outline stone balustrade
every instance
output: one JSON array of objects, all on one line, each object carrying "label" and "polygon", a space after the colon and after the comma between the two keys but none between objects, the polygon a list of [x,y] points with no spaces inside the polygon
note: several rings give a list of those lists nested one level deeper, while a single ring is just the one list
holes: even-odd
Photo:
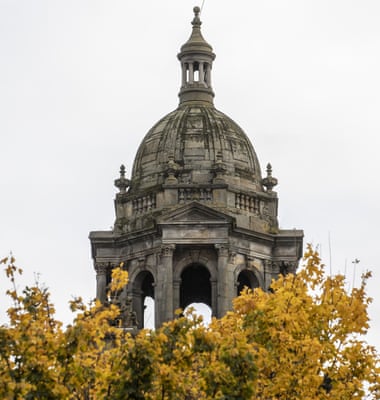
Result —
[{"label": "stone balustrade", "polygon": [[156,195],[155,193],[137,198],[132,201],[132,205],[133,213],[137,214],[141,214],[152,210],[156,208]]}]

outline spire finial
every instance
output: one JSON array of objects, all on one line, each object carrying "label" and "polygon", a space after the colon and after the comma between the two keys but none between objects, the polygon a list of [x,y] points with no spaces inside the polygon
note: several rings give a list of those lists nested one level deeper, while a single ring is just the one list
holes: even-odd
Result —
[{"label": "spire finial", "polygon": [[200,18],[199,16],[201,9],[200,11],[200,7],[196,6],[193,9],[194,14],[194,18],[192,22],[192,25],[195,26],[195,25],[200,26],[201,24]]},{"label": "spire finial", "polygon": [[267,171],[267,176],[270,177],[272,176],[272,167],[270,163],[268,163],[267,166],[266,173]]},{"label": "spire finial", "polygon": [[267,164],[267,170],[266,168],[267,175],[262,181],[263,186],[266,187],[267,191],[267,193],[275,193],[272,189],[278,184],[278,180],[274,177],[272,175],[272,167],[270,163]]},{"label": "spire finial", "polygon": [[120,178],[116,179],[114,182],[115,186],[120,190],[120,194],[124,194],[126,193],[126,189],[130,186],[130,180],[125,178],[125,174],[126,170],[124,165],[122,164],[120,167]]},{"label": "spire finial", "polygon": [[126,172],[125,166],[123,163],[120,167],[120,177],[123,178],[125,177],[125,170]]}]

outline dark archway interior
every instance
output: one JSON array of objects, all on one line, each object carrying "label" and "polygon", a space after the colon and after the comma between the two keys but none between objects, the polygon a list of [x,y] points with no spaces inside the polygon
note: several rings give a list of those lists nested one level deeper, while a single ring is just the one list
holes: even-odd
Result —
[{"label": "dark archway interior", "polygon": [[255,275],[252,271],[248,270],[242,270],[238,276],[237,296],[238,295],[240,295],[241,291],[246,287],[252,289],[259,287],[259,283]]},{"label": "dark archway interior", "polygon": [[180,306],[183,310],[191,303],[203,303],[211,307],[211,289],[210,274],[207,268],[202,265],[197,263],[193,263],[188,266],[184,270],[181,275],[180,300]]},{"label": "dark archway interior", "polygon": [[146,297],[150,297],[154,300],[154,279],[152,274],[148,271],[141,271],[137,276],[133,284],[133,309],[136,313],[137,317],[138,326],[140,329],[144,328],[145,301]]},{"label": "dark archway interior", "polygon": [[143,293],[144,301],[146,296],[148,296],[154,299],[154,288],[153,283],[154,285],[154,280],[152,274],[148,272],[147,271],[142,281],[141,288],[141,289]]}]

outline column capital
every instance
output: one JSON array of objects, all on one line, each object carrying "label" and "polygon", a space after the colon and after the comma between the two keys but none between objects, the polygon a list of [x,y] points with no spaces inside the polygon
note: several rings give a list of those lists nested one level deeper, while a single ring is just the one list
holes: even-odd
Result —
[{"label": "column capital", "polygon": [[279,273],[279,265],[278,263],[268,259],[266,259],[265,258],[264,263],[265,272],[272,273],[272,272],[277,273]]},{"label": "column capital", "polygon": [[95,262],[94,265],[95,270],[98,275],[104,274],[108,273],[107,272],[110,268],[110,263],[108,262]]},{"label": "column capital", "polygon": [[146,263],[146,256],[142,256],[138,258],[137,261],[138,266],[140,269],[144,267]]},{"label": "column capital", "polygon": [[176,247],[176,245],[174,244],[163,244],[161,247],[161,253],[162,257],[171,257],[173,254]]},{"label": "column capital", "polygon": [[298,262],[290,261],[282,261],[279,266],[280,272],[282,275],[286,275],[290,273],[295,274],[298,266]]},{"label": "column capital", "polygon": [[214,244],[215,248],[218,252],[218,255],[221,257],[228,257],[229,253],[229,246],[225,244]]},{"label": "column capital", "polygon": [[255,256],[247,255],[246,256],[246,265],[249,267],[255,267],[255,263],[256,261],[260,261],[259,259],[254,257]]}]

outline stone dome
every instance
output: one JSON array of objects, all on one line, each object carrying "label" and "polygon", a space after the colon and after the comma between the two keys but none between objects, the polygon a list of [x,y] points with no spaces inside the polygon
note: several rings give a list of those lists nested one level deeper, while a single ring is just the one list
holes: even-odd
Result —
[{"label": "stone dome", "polygon": [[218,110],[211,104],[194,102],[190,103],[186,102],[164,117],[152,127],[143,140],[137,152],[133,166],[130,193],[140,192],[164,183],[171,168],[179,183],[203,184],[212,183],[218,173],[222,173],[224,182],[231,185],[241,185],[243,182],[248,190],[262,191],[260,166],[251,142],[241,128],[230,118]]},{"label": "stone dome", "polygon": [[135,157],[129,191],[131,195],[143,194],[163,184],[227,184],[231,188],[237,186],[248,191],[263,192],[261,172],[257,157],[250,141],[241,128],[230,118],[215,108],[213,102],[214,94],[211,83],[211,72],[215,55],[210,45],[206,42],[201,33],[200,8],[195,6],[191,37],[181,48],[178,58],[181,64],[182,76],[178,108],[164,117],[152,127],[143,140]]}]

